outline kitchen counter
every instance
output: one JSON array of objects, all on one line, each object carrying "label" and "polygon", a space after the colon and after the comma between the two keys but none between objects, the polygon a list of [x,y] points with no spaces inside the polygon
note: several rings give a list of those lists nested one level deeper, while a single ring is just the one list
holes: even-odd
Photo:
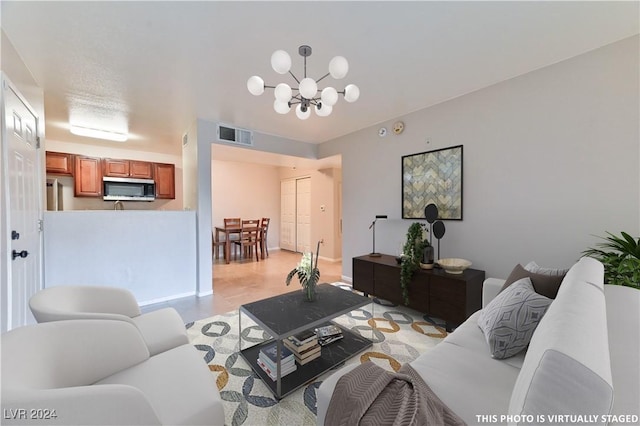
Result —
[{"label": "kitchen counter", "polygon": [[44,279],[45,287],[60,285],[99,285],[123,287],[132,291],[140,304],[147,304],[196,294],[197,283],[196,216],[194,211],[173,211],[139,210],[134,211],[93,210],[89,211],[47,211],[44,215]]}]

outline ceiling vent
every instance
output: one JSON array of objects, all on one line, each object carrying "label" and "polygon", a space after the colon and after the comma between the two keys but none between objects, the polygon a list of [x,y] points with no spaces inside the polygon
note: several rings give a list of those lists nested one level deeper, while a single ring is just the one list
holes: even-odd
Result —
[{"label": "ceiling vent", "polygon": [[223,124],[217,124],[217,136],[218,140],[222,142],[240,145],[245,146],[253,146],[253,133],[248,130],[231,127]]}]

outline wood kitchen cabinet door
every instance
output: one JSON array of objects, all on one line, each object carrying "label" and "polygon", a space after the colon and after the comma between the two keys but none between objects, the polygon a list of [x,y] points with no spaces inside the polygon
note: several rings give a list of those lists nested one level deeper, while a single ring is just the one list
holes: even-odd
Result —
[{"label": "wood kitchen cabinet door", "polygon": [[133,178],[152,179],[153,175],[153,163],[141,161],[137,161],[131,160],[129,167],[129,176]]},{"label": "wood kitchen cabinet door", "polygon": [[98,197],[102,196],[102,176],[101,159],[92,157],[80,156],[75,156],[74,190],[75,197]]},{"label": "wood kitchen cabinet door", "polygon": [[153,163],[154,171],[154,176],[156,188],[156,199],[175,199],[175,165],[171,164]]},{"label": "wood kitchen cabinet door", "polygon": [[45,155],[46,161],[46,173],[49,174],[67,175],[70,176],[73,174],[72,162],[73,154],[56,152],[46,151]]},{"label": "wood kitchen cabinet door", "polygon": [[129,160],[122,160],[118,159],[105,158],[102,159],[103,175],[106,177],[129,177],[130,164]]}]

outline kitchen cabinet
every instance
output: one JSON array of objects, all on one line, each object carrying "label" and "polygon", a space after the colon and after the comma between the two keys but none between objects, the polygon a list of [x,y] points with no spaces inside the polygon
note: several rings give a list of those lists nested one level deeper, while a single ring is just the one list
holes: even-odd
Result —
[{"label": "kitchen cabinet", "polygon": [[105,158],[102,161],[102,165],[103,175],[106,177],[126,177],[148,179],[152,179],[153,175],[153,163],[141,161]]},{"label": "kitchen cabinet", "polygon": [[156,190],[156,199],[175,199],[175,164],[153,163],[154,175]]},{"label": "kitchen cabinet", "polygon": [[[482,284],[485,278],[484,271],[469,268],[461,274],[450,274],[441,269],[421,270],[416,271],[409,286],[409,307],[431,316],[445,320],[448,328],[455,324],[461,324],[473,313],[481,308],[481,302]],[[353,258],[353,288],[367,294],[371,294],[397,304],[403,304],[400,282],[400,267],[394,256],[384,255],[377,257],[371,257],[367,255]]]},{"label": "kitchen cabinet", "polygon": [[50,174],[73,176],[73,154],[56,152],[46,151],[45,155],[46,169],[46,173]]},{"label": "kitchen cabinet", "polygon": [[77,197],[102,197],[102,178],[101,159],[99,158],[83,156],[75,156],[74,167],[74,195]]}]

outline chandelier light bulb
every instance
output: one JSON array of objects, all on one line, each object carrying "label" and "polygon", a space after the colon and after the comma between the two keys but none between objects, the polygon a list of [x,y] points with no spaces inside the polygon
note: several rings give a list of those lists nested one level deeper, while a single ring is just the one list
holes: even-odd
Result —
[{"label": "chandelier light bulb", "polygon": [[306,78],[302,79],[299,85],[299,91],[302,96],[308,99],[312,99],[316,96],[318,88],[317,87],[317,83],[311,78]]},{"label": "chandelier light bulb", "polygon": [[296,114],[299,119],[304,120],[308,119],[311,113],[309,109],[307,108],[305,112],[302,111],[302,104],[298,104],[296,108]]},{"label": "chandelier light bulb", "polygon": [[[274,97],[273,108],[279,114],[287,114],[294,108],[298,118],[305,121],[311,114],[311,109],[315,109],[316,115],[323,117],[329,116],[342,94],[347,102],[354,102],[358,100],[360,95],[360,90],[355,84],[349,84],[341,90],[335,87],[325,87],[312,78],[307,77],[307,61],[312,53],[312,48],[306,44],[298,47],[298,54],[304,59],[304,78],[299,78],[291,71],[292,63],[292,57],[284,50],[275,50],[271,56],[271,66],[276,73],[283,74],[290,74],[295,82],[294,86],[289,83],[280,83],[275,86],[267,85],[261,77],[254,75],[247,80],[247,88],[252,95],[259,96],[267,89],[274,89]],[[348,74],[349,64],[346,58],[342,56],[335,56],[330,60],[328,65],[329,73],[322,76],[321,80],[330,75],[334,79],[342,79]]]},{"label": "chandelier light bulb", "polygon": [[323,106],[332,106],[336,104],[338,100],[338,94],[335,88],[331,87],[326,87],[328,88],[323,89],[321,93],[321,99]]},{"label": "chandelier light bulb", "polygon": [[277,73],[282,74],[286,74],[291,68],[291,57],[286,51],[282,50],[277,50],[272,54],[271,59],[271,63],[272,67]]},{"label": "chandelier light bulb", "polygon": [[285,83],[280,83],[275,87],[274,94],[276,99],[280,101],[285,103],[290,101],[292,97],[292,91],[291,87],[287,84]]},{"label": "chandelier light bulb", "polygon": [[336,56],[332,58],[329,64],[329,71],[331,76],[335,79],[341,79],[345,77],[348,73],[349,67],[347,59],[341,56]]},{"label": "chandelier light bulb", "polygon": [[322,103],[318,103],[315,108],[316,112],[317,115],[321,117],[325,117],[331,114],[332,110],[333,107],[329,105]]},{"label": "chandelier light bulb", "polygon": [[254,95],[254,96],[258,96],[262,94],[264,91],[264,83],[263,79],[258,76],[253,76],[248,79],[247,83],[247,87],[250,93]]},{"label": "chandelier light bulb", "polygon": [[273,104],[274,108],[275,111],[280,114],[286,114],[290,111],[290,107],[287,100],[287,102],[284,102],[276,99]]},{"label": "chandelier light bulb", "polygon": [[360,95],[360,93],[359,89],[356,85],[352,84],[350,84],[345,87],[345,94],[344,96],[346,101],[351,103],[357,101]]}]

